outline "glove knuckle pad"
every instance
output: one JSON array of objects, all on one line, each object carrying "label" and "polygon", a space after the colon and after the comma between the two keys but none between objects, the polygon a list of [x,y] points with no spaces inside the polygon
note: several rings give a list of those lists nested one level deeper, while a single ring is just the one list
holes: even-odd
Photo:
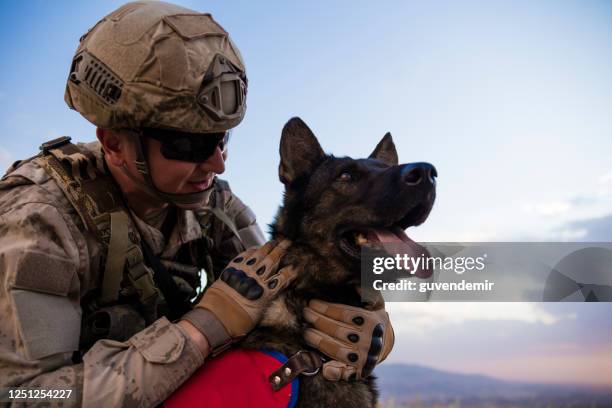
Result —
[{"label": "glove knuckle pad", "polygon": [[241,280],[246,276],[243,271],[232,267],[227,267],[223,272],[221,276],[221,280],[225,282],[231,287],[235,289]]},{"label": "glove knuckle pad", "polygon": [[242,296],[249,300],[258,300],[263,294],[264,290],[255,279],[249,276],[243,271],[232,267],[228,267],[223,272],[219,278]]},{"label": "glove knuckle pad", "polygon": [[271,279],[273,280],[269,281],[267,285],[270,290],[271,288],[271,290],[276,288],[278,284],[278,279]]},{"label": "glove knuckle pad", "polygon": [[263,295],[264,291],[262,287],[254,280],[253,279],[253,283],[243,295],[243,296],[249,300],[253,301],[259,299]]}]

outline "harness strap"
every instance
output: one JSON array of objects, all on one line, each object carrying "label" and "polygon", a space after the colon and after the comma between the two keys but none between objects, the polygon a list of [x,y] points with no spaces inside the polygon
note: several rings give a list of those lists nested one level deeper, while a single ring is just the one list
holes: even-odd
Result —
[{"label": "harness strap", "polygon": [[[211,194],[208,205],[204,206],[196,213],[198,217],[202,231],[208,233],[211,226],[211,219],[213,216],[223,223],[229,229],[239,242],[240,247],[239,252],[247,248],[243,243],[239,233],[238,228],[234,220],[233,220],[223,211],[221,203],[217,203],[217,194]],[[225,190],[229,190],[229,185],[224,181],[216,178],[213,187],[214,191],[220,193]]]},{"label": "harness strap", "polygon": [[100,299],[102,304],[114,303],[119,297],[123,272],[127,262],[128,278],[136,290],[142,305],[150,305],[156,303],[157,291],[150,273],[144,265],[144,260],[137,237],[129,231],[130,221],[129,216],[122,204],[121,194],[111,177],[96,173],[96,160],[94,155],[71,144],[69,137],[63,137],[44,143],[41,147],[43,154],[37,161],[57,183],[87,228],[105,248],[105,268]]},{"label": "harness strap", "polygon": [[57,148],[48,149],[48,152],[61,162],[64,161],[71,167],[71,173],[74,178],[79,181],[84,180],[92,180],[96,178],[96,172],[90,156],[89,158],[84,154],[73,144],[65,144]]},{"label": "harness strap", "polygon": [[118,298],[122,276],[126,261],[127,254],[125,250],[130,244],[128,234],[128,217],[125,211],[115,211],[110,214],[110,241],[108,247],[108,254],[114,255],[107,257],[104,274],[102,287],[101,300],[104,303],[110,303],[116,301]]},{"label": "harness strap", "polygon": [[88,230],[95,234],[99,241],[104,241],[95,221],[90,214],[93,206],[88,197],[84,192],[80,183],[76,182],[66,171],[59,160],[53,155],[44,156],[41,162],[42,166],[52,178],[54,178],[66,196],[77,212],[79,216],[84,223]]},{"label": "harness strap", "polygon": [[141,240],[142,252],[147,263],[153,269],[154,275],[154,280],[158,287],[161,291],[169,307],[170,316],[168,317],[172,320],[179,318],[191,309],[191,303],[182,296],[178,286],[166,268],[156,256],[146,242]]},{"label": "harness strap", "polygon": [[151,306],[156,302],[158,293],[151,274],[144,265],[144,257],[141,248],[137,245],[132,245],[128,250],[126,256],[128,277],[130,282],[137,292],[141,303],[146,306]]},{"label": "harness strap", "polygon": [[271,374],[268,379],[271,386],[274,391],[278,391],[293,380],[300,375],[311,376],[318,374],[323,363],[323,360],[320,354],[314,351],[300,350],[294,354],[278,369]]},{"label": "harness strap", "polygon": [[228,227],[237,238],[242,242],[242,240],[235,224],[230,218],[222,209],[218,207],[213,207],[207,206],[202,208],[202,210],[207,211],[211,213]]}]

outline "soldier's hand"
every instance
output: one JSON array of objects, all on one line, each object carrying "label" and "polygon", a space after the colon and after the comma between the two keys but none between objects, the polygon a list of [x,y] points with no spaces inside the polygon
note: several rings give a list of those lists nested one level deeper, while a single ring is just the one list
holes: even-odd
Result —
[{"label": "soldier's hand", "polygon": [[280,242],[271,241],[259,248],[252,248],[240,254],[228,264],[219,277],[206,291],[194,310],[186,314],[183,318],[191,323],[205,335],[215,355],[221,351],[234,340],[243,337],[254,328],[260,320],[265,309],[281,290],[287,286],[296,276],[294,268],[290,266],[278,270],[279,263],[291,241],[284,240]]},{"label": "soldier's hand", "polygon": [[310,301],[308,306],[303,311],[305,320],[314,327],[305,330],[304,338],[307,343],[332,359],[322,365],[322,373],[325,378],[332,381],[361,379],[369,376],[377,364],[383,361],[391,351],[394,343],[394,333],[387,313],[384,308],[384,302],[377,303],[372,310],[340,304],[330,303],[315,299]]}]

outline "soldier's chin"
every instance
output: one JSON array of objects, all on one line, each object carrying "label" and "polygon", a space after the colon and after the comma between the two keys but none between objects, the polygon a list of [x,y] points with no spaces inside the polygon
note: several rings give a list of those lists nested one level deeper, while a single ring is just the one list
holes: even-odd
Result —
[{"label": "soldier's chin", "polygon": [[184,210],[198,210],[207,205],[211,195],[213,192],[213,183],[208,183],[207,188],[200,190],[186,189],[187,191],[176,193],[167,193],[159,190],[159,192],[166,202]]},{"label": "soldier's chin", "polygon": [[203,202],[198,202],[196,203],[187,203],[189,204],[181,203],[173,203],[176,207],[185,210],[189,210],[193,211],[203,208],[201,207],[207,203]]},{"label": "soldier's chin", "polygon": [[188,200],[182,200],[180,199],[171,201],[171,204],[175,205],[178,208],[185,210],[189,210],[193,211],[202,209],[202,207],[207,205],[210,198],[210,194],[206,194],[206,192],[199,192],[204,193],[203,196],[193,200],[194,201]]}]

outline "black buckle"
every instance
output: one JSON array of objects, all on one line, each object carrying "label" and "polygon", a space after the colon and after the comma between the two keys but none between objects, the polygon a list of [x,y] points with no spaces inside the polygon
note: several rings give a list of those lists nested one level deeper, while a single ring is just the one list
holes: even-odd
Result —
[{"label": "black buckle", "polygon": [[57,148],[62,146],[70,142],[71,138],[67,136],[64,136],[57,138],[42,144],[39,149],[45,154],[49,153],[49,150]]}]

